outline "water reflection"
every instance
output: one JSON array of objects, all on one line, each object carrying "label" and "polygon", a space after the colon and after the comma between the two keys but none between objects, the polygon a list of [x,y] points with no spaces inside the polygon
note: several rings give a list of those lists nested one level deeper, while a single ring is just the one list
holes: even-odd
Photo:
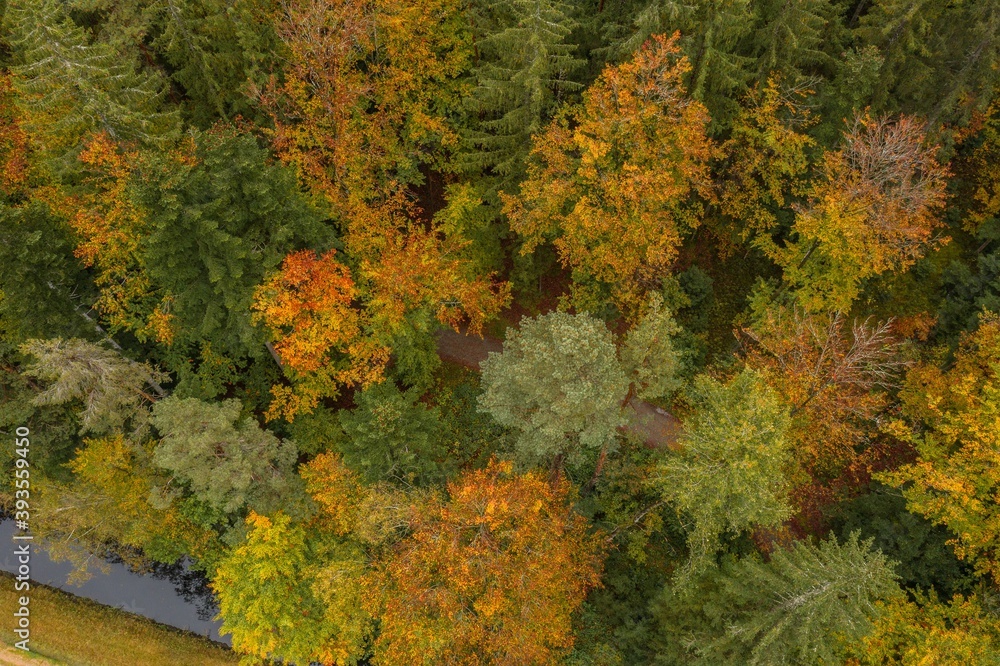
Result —
[{"label": "water reflection", "polygon": [[[53,562],[38,542],[33,542],[31,557],[31,576],[32,580],[108,605],[229,644],[229,637],[218,634],[221,623],[213,620],[218,610],[207,580],[200,573],[189,570],[186,561],[173,565],[156,564],[141,570],[134,570],[119,559],[111,558],[107,574],[95,568],[91,578],[80,586],[68,584],[67,579],[73,568],[69,562]],[[15,572],[18,565],[13,553],[13,537],[15,530],[13,521],[5,520],[0,525],[0,540],[3,550],[0,556],[3,571]]]}]

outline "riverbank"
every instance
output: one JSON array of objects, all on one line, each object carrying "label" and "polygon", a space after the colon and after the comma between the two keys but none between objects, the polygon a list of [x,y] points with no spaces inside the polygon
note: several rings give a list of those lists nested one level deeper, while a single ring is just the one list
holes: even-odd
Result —
[{"label": "riverbank", "polygon": [[[33,584],[30,594],[31,624],[31,648],[39,656],[46,657],[47,661],[23,660],[28,664],[64,664],[72,666],[174,666],[178,664],[197,664],[201,666],[228,666],[238,664],[239,658],[226,648],[199,636],[171,628],[141,617],[44,586]],[[10,620],[19,593],[14,591],[14,582],[10,574],[0,573],[0,616],[0,639],[7,647],[15,641]],[[19,662],[6,660],[7,650],[0,654],[0,664]]]}]

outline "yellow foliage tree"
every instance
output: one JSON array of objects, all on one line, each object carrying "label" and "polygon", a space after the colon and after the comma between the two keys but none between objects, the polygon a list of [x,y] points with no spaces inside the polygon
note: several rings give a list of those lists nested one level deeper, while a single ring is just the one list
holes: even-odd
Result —
[{"label": "yellow foliage tree", "polygon": [[989,666],[1000,662],[1000,623],[990,614],[985,612],[976,596],[964,597],[957,595],[948,605],[933,598],[918,598],[918,603],[911,602],[904,597],[897,597],[886,603],[879,602],[881,613],[875,618],[873,631],[860,642],[850,648],[846,666]]},{"label": "yellow foliage tree", "polygon": [[862,115],[845,135],[842,148],[825,154],[821,176],[813,187],[809,205],[798,212],[793,230],[798,236],[798,241],[787,246],[776,258],[784,267],[785,280],[798,287],[797,294],[802,305],[809,311],[846,311],[859,293],[862,280],[891,271],[904,271],[934,245],[933,231],[942,224],[939,217],[945,202],[945,189],[948,172],[935,158],[936,146],[926,144],[924,124],[906,115],[894,121]]},{"label": "yellow foliage tree", "polygon": [[918,452],[917,461],[881,477],[885,482],[902,489],[908,509],[948,528],[955,536],[951,541],[957,555],[973,564],[979,573],[991,575],[1000,582],[1000,506],[996,501],[1000,488],[1000,319],[992,315],[983,318],[976,332],[963,338],[953,367],[945,371],[935,364],[925,364],[911,370],[901,393],[905,414],[915,421],[916,431],[910,432],[901,421],[892,425],[896,434],[912,443]]},{"label": "yellow foliage tree", "polygon": [[553,241],[563,265],[572,268],[578,287],[594,282],[609,287],[614,303],[630,316],[641,312],[649,290],[657,290],[673,263],[684,235],[699,224],[702,207],[697,201],[698,195],[710,197],[707,163],[716,151],[705,132],[709,116],[704,106],[688,97],[681,81],[691,66],[681,54],[676,33],[673,37],[655,36],[647,41],[631,61],[606,68],[596,82],[584,93],[583,105],[560,116],[534,140],[528,172],[519,195],[503,195],[504,209],[514,230],[524,238],[523,253],[528,254],[543,242]]}]

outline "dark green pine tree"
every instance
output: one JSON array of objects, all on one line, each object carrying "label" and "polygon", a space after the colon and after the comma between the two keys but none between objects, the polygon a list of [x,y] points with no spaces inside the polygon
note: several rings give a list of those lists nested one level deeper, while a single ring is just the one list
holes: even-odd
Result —
[{"label": "dark green pine tree", "polygon": [[814,546],[801,541],[772,553],[766,562],[756,555],[724,562],[721,568],[707,571],[691,589],[680,591],[668,588],[653,608],[662,628],[658,638],[658,664],[731,665],[760,666],[778,664],[810,666],[843,663],[843,647],[868,633],[878,600],[886,600],[901,594],[892,565],[880,552],[870,550],[870,541],[859,541],[855,534],[841,544],[832,538]]},{"label": "dark green pine tree", "polygon": [[63,168],[73,169],[73,158],[87,136],[95,132],[105,132],[117,141],[137,142],[146,145],[160,145],[177,134],[177,115],[160,111],[166,81],[154,73],[139,71],[134,60],[120,53],[109,43],[90,40],[86,31],[64,14],[61,3],[51,0],[18,0],[9,10],[13,46],[19,54],[16,81],[27,127],[44,157],[61,161]]},{"label": "dark green pine tree", "polygon": [[575,56],[576,46],[566,40],[577,24],[571,15],[572,6],[558,0],[485,0],[474,7],[479,63],[474,72],[476,84],[470,103],[473,121],[466,138],[470,148],[460,158],[463,167],[484,171],[499,177],[498,189],[520,180],[533,134],[539,131],[549,118],[554,108],[571,92],[580,88],[569,76],[585,62]]},{"label": "dark green pine tree", "polygon": [[135,184],[137,198],[148,215],[152,231],[142,244],[151,279],[161,292],[169,295],[170,313],[175,319],[177,334],[174,345],[209,343],[214,353],[234,358],[259,356],[264,349],[263,332],[252,323],[250,306],[254,289],[277,267],[288,252],[304,247],[328,248],[334,240],[318,213],[300,192],[292,170],[271,162],[267,151],[259,146],[255,138],[228,128],[197,135],[194,165],[182,166],[175,160],[153,155],[141,168]]},{"label": "dark green pine tree", "polygon": [[843,30],[839,9],[829,0],[756,0],[755,5],[755,25],[739,50],[755,59],[755,78],[758,83],[763,83],[773,74],[778,74],[786,82],[791,84],[832,71],[835,60],[830,50],[837,46]]},{"label": "dark green pine tree", "polygon": [[229,120],[239,116],[255,119],[257,111],[247,91],[254,85],[263,86],[270,73],[279,69],[278,62],[283,54],[283,45],[277,34],[274,22],[259,19],[273,10],[273,2],[264,0],[76,0],[100,21],[93,28],[99,37],[127,52],[139,43],[148,44],[148,53],[158,62],[166,63],[172,80],[183,94],[181,105],[186,118],[204,129],[219,119]]},{"label": "dark green pine tree", "polygon": [[876,0],[859,20],[855,35],[861,45],[877,47],[883,59],[871,105],[880,110],[913,113],[928,117],[932,124],[967,122],[973,111],[983,111],[994,97],[1000,78],[1000,0],[946,3],[923,0]]},{"label": "dark green pine tree", "polygon": [[19,343],[33,337],[43,338],[65,336],[92,337],[96,332],[89,310],[93,290],[82,267],[73,255],[74,240],[66,224],[52,215],[47,206],[39,202],[32,202],[22,206],[12,206],[0,199],[0,335],[5,341]]},{"label": "dark green pine tree", "polygon": [[337,448],[343,455],[345,463],[369,482],[389,481],[407,486],[441,482],[454,467],[448,459],[449,453],[439,408],[428,406],[419,401],[419,389],[411,389],[405,392],[399,391],[394,383],[386,381],[356,394],[357,409],[339,411],[339,422],[346,436],[337,444]]},{"label": "dark green pine tree", "polygon": [[617,60],[627,59],[651,34],[680,32],[683,49],[692,66],[687,85],[689,93],[693,98],[703,101],[709,109],[715,130],[724,127],[739,107],[736,102],[753,76],[754,59],[740,51],[740,47],[754,25],[755,12],[750,0],[654,0],[619,13],[619,25],[608,27],[609,53]]}]

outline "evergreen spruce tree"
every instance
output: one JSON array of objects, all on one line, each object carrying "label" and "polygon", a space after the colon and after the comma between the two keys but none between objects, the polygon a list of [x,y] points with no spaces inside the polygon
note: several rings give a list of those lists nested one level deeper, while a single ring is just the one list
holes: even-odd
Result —
[{"label": "evergreen spruce tree", "polygon": [[838,9],[830,0],[756,0],[755,5],[755,26],[741,46],[741,52],[756,59],[755,76],[758,84],[764,84],[772,74],[778,74],[791,86],[832,67],[834,60],[829,50],[836,45],[836,38],[842,30]]},{"label": "evergreen spruce tree", "polygon": [[440,411],[437,407],[428,407],[418,401],[419,393],[415,388],[403,393],[391,382],[384,382],[366,389],[356,396],[358,408],[339,413],[340,424],[348,437],[338,446],[344,457],[344,462],[366,480],[373,483],[385,479],[409,485],[443,480],[448,454]]},{"label": "evergreen spruce tree", "polygon": [[250,307],[254,289],[276,268],[287,253],[303,246],[330,244],[332,240],[320,222],[320,217],[298,190],[292,171],[270,162],[266,151],[258,146],[255,137],[227,129],[197,135],[193,154],[187,164],[171,159],[154,158],[148,165],[148,177],[136,179],[137,198],[150,218],[152,231],[141,243],[151,280],[166,296],[166,309],[177,344],[210,343],[216,353],[236,358],[263,354],[263,333],[252,324]]},{"label": "evergreen spruce tree", "polygon": [[65,225],[53,215],[45,204],[35,202],[19,207],[9,205],[0,200],[0,333],[6,341],[20,343],[31,337],[45,338],[66,335],[88,336],[94,334],[94,326],[85,318],[92,289],[79,263],[73,256],[74,240]]},{"label": "evergreen spruce tree", "polygon": [[147,45],[150,65],[154,60],[168,64],[169,76],[183,94],[181,102],[185,116],[197,125],[206,128],[218,119],[233,120],[239,115],[255,119],[257,112],[249,94],[252,86],[264,87],[267,77],[277,69],[278,59],[284,55],[273,21],[261,20],[262,16],[277,10],[277,3],[272,0],[86,0],[75,0],[78,6],[83,4],[90,13],[100,17],[93,29],[98,38],[125,52],[140,42]]},{"label": "evergreen spruce tree", "polygon": [[[108,43],[90,41],[85,30],[68,18],[56,0],[20,0],[11,7],[12,42],[19,54],[20,62],[16,72],[26,129],[43,155],[59,160],[72,159],[86,137],[96,132],[104,132],[117,141],[132,141],[148,145],[160,145],[176,133],[176,115],[160,111],[165,82],[160,76],[138,70],[133,59],[118,52]],[[63,168],[72,166],[72,161],[64,161]]]},{"label": "evergreen spruce tree", "polygon": [[753,59],[741,52],[740,46],[754,25],[754,11],[750,0],[696,0],[692,2],[681,2],[674,0],[654,0],[625,16],[630,23],[608,30],[611,37],[610,52],[618,59],[625,59],[637,50],[650,35],[661,33],[668,34],[679,31],[681,35],[681,45],[692,66],[686,87],[692,97],[704,103],[708,107],[715,128],[724,127],[737,108],[735,100],[742,94],[753,74]]},{"label": "evergreen spruce tree", "polygon": [[859,541],[855,534],[842,544],[832,538],[814,546],[803,541],[772,553],[766,562],[754,554],[736,562],[728,559],[721,568],[708,570],[691,590],[668,588],[653,609],[661,624],[658,663],[709,665],[745,664],[752,666],[783,664],[807,666],[844,663],[843,656],[847,645],[864,637],[877,613],[876,602],[902,597],[891,563],[879,552],[870,550],[870,541]]},{"label": "evergreen spruce tree", "polygon": [[984,111],[994,96],[1000,76],[996,63],[1000,53],[1000,2],[996,0],[956,3],[927,2],[923,0],[878,0],[860,20],[856,35],[860,44],[877,47],[883,58],[878,84],[873,89],[872,107],[889,112],[901,111],[926,116],[933,123],[966,122],[974,111]]},{"label": "evergreen spruce tree", "polygon": [[474,72],[476,84],[470,104],[474,116],[473,127],[467,134],[467,141],[474,147],[461,157],[466,166],[490,172],[500,177],[501,185],[516,183],[522,175],[532,136],[542,128],[556,106],[581,85],[571,80],[569,76],[585,62],[575,56],[576,46],[566,40],[576,25],[570,4],[557,0],[485,0],[475,10],[475,19],[481,35],[476,43],[480,60]]}]

